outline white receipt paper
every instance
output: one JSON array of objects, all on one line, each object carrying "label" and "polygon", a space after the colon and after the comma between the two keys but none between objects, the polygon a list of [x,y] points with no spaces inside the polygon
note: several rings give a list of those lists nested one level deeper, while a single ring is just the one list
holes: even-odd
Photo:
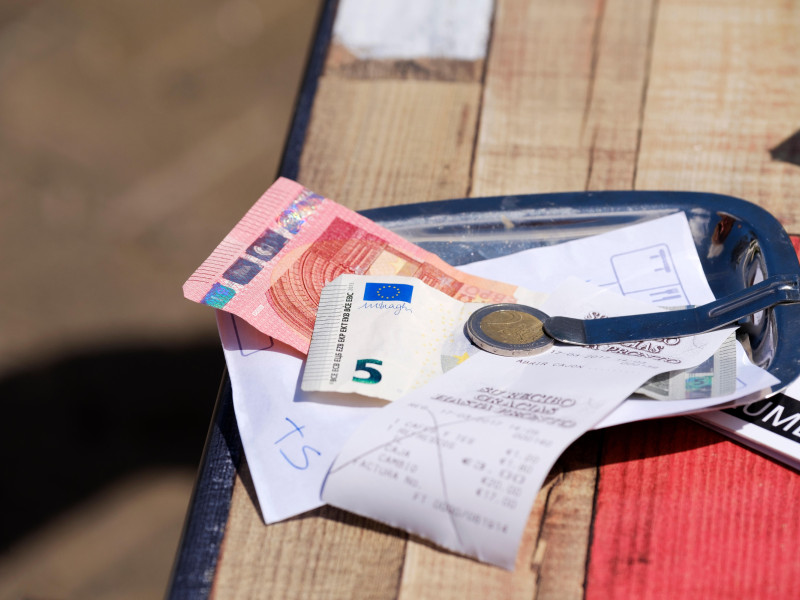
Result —
[{"label": "white receipt paper", "polygon": [[[343,447],[330,470],[323,489],[323,500],[330,504],[412,532],[449,549],[507,569],[513,569],[521,537],[534,500],[551,467],[567,446],[617,407],[637,387],[657,373],[694,366],[711,356],[731,331],[725,330],[696,336],[631,344],[588,347],[557,347],[544,354],[523,358],[510,358],[481,353],[415,391],[368,416]],[[542,308],[547,313],[583,318],[591,314],[615,316],[652,310],[648,306],[573,279],[560,286]]]}]

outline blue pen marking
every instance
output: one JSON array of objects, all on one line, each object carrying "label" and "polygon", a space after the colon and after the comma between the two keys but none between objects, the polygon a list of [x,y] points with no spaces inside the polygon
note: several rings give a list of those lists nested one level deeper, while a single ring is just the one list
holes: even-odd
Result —
[{"label": "blue pen marking", "polygon": [[665,289],[663,288],[655,291],[651,291],[649,295],[652,299],[653,303],[662,303],[676,299],[681,299],[684,297],[681,290],[675,287],[670,287]]},{"label": "blue pen marking", "polygon": [[637,294],[647,294],[658,302],[665,302],[679,299],[688,304],[688,298],[671,255],[671,251],[668,245],[662,243],[617,254],[610,256],[611,267],[620,291],[625,296]]},{"label": "blue pen marking", "polygon": [[302,431],[306,426],[299,426],[293,421],[289,418],[285,416],[285,420],[291,424],[294,428],[294,429],[277,440],[276,440],[275,444],[278,444],[289,436],[295,433],[299,433],[301,437],[305,437]]},{"label": "blue pen marking", "polygon": [[655,259],[661,258],[662,263],[663,267],[655,267],[653,271],[664,271],[668,273],[672,271],[667,260],[666,253],[662,247],[657,255],[651,255],[650,258]]},{"label": "blue pen marking", "polygon": [[662,289],[658,291],[650,293],[650,296],[655,297],[665,294],[676,294],[676,296],[679,292],[680,291],[676,288],[672,287],[673,288],[666,289]]},{"label": "blue pen marking", "polygon": [[[282,449],[279,449],[281,456],[286,460],[289,465],[298,470],[306,470],[310,465],[309,452],[314,452],[317,456],[321,456],[321,452],[308,445],[302,445],[299,450],[302,455],[303,464],[301,464],[292,460]],[[294,428],[273,443],[276,445],[296,433],[300,434],[300,438],[304,438],[303,430],[305,426],[299,426],[294,421],[287,417],[284,418]]]},{"label": "blue pen marking", "polygon": [[274,340],[270,335],[269,340],[269,345],[264,347],[260,348],[247,352],[244,350],[236,320],[235,316],[232,314],[230,315],[236,339],[239,350],[241,356],[246,357],[261,351],[269,349],[274,346]]},{"label": "blue pen marking", "polygon": [[310,464],[309,458],[307,452],[308,451],[314,452],[318,456],[322,455],[319,451],[307,445],[303,445],[300,450],[303,454],[304,464],[302,465],[297,464],[290,459],[283,451],[284,450],[279,450],[280,453],[287,462],[294,468],[298,470],[304,470],[308,468]]}]

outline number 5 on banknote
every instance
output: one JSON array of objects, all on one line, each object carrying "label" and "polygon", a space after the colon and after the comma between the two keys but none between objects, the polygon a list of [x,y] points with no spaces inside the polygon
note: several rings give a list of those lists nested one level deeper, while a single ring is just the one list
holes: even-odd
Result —
[{"label": "number 5 on banknote", "polygon": [[381,372],[375,368],[368,365],[374,364],[379,366],[383,364],[383,361],[375,359],[358,359],[356,362],[356,372],[363,372],[367,373],[367,377],[363,377],[353,376],[352,380],[359,383],[372,384],[376,384],[380,382],[382,378]]}]

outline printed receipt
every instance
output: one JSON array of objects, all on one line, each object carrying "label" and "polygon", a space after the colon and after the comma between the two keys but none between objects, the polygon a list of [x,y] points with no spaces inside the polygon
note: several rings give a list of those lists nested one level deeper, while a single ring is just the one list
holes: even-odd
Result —
[{"label": "printed receipt", "polygon": [[[607,415],[648,378],[661,372],[694,366],[711,356],[731,331],[726,330],[692,337],[590,347],[560,346],[544,354],[526,358],[510,358],[481,353],[394,403],[370,414],[344,445],[327,476],[322,495],[324,502],[409,531],[454,551],[512,570],[519,543],[536,495],[551,467],[567,446]],[[613,316],[653,311],[651,307],[573,279],[558,288],[543,307],[546,313],[585,318],[590,315]]]}]

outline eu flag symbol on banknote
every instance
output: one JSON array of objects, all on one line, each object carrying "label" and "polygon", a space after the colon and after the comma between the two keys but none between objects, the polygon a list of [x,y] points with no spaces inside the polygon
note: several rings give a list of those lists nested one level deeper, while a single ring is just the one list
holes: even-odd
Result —
[{"label": "eu flag symbol on banknote", "polygon": [[366,301],[391,301],[410,302],[413,290],[413,286],[409,284],[381,283],[366,283],[363,300]]}]

